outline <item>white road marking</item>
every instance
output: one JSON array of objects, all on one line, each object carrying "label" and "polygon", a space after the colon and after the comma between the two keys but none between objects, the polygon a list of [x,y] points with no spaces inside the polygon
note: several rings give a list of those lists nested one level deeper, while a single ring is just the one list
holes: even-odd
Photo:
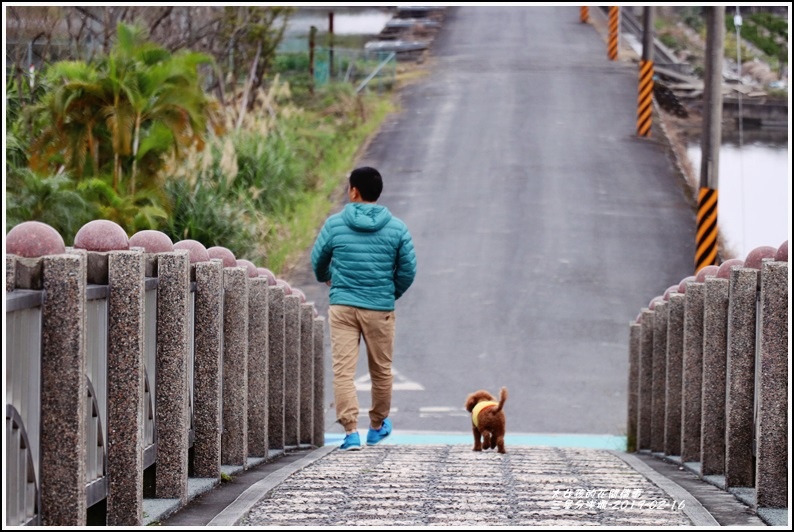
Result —
[{"label": "white road marking", "polygon": [[[419,383],[409,380],[392,368],[393,380],[392,391],[422,391],[426,389]],[[371,381],[369,373],[358,378],[354,381],[357,391],[371,391]]]},{"label": "white road marking", "polygon": [[436,407],[429,406],[425,407],[420,407],[419,412],[419,418],[432,418],[455,417],[468,417],[470,414],[461,407],[452,407],[444,406]]}]

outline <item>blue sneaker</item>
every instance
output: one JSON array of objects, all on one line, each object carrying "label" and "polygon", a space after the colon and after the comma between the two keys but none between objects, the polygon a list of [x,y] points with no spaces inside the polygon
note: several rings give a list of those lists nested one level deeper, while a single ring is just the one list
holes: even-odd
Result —
[{"label": "blue sneaker", "polygon": [[382,427],[378,430],[370,428],[367,435],[367,445],[375,445],[390,435],[392,431],[392,422],[387,418],[382,421]]},{"label": "blue sneaker", "polygon": [[361,449],[360,438],[358,432],[353,432],[353,433],[346,435],[342,444],[338,449],[345,451],[352,451]]}]

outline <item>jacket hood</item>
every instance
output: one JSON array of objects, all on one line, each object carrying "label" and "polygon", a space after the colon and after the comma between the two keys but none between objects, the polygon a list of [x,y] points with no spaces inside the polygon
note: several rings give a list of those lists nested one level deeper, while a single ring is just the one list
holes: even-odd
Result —
[{"label": "jacket hood", "polygon": [[343,210],[343,219],[346,225],[354,230],[364,232],[372,232],[377,231],[384,227],[391,219],[392,215],[386,206],[371,203],[348,203]]}]

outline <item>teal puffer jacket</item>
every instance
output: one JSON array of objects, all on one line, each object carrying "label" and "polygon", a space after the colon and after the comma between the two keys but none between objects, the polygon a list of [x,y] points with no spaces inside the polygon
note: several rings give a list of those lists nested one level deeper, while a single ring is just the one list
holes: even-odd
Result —
[{"label": "teal puffer jacket", "polygon": [[345,305],[374,310],[389,311],[394,310],[395,303],[413,283],[416,273],[416,256],[411,236],[405,223],[392,215],[385,206],[374,203],[354,203],[348,203],[342,211],[329,217],[323,226],[314,244],[311,255],[312,265],[316,279],[320,282],[332,281],[328,299],[331,305]]}]

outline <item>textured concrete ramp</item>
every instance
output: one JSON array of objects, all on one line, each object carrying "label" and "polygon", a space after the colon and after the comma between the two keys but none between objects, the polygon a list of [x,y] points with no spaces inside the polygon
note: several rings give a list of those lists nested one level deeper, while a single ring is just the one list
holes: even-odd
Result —
[{"label": "textured concrete ramp", "polygon": [[385,444],[350,453],[332,449],[273,485],[252,486],[236,507],[237,515],[220,516],[211,525],[326,527],[331,526],[571,526],[593,525],[614,526],[715,526],[716,522],[687,491],[666,488],[665,483],[654,484],[651,470],[639,472],[630,455],[603,450],[544,447],[511,447],[504,456],[493,451],[475,453],[466,445],[432,445],[418,446]]}]

